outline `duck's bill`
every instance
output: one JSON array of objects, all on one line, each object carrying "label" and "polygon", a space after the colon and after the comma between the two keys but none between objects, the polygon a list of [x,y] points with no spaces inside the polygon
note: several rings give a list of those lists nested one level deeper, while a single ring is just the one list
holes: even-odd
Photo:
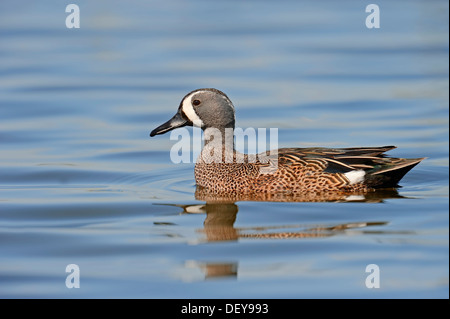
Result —
[{"label": "duck's bill", "polygon": [[180,110],[170,119],[170,120],[156,128],[150,133],[150,137],[152,137],[156,135],[163,134],[176,128],[182,127],[187,125],[191,125],[191,122],[184,116]]}]

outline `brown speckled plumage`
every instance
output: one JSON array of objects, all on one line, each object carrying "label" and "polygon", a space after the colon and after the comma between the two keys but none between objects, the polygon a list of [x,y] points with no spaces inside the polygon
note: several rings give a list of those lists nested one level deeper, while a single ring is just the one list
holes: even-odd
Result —
[{"label": "brown speckled plumage", "polygon": [[[240,162],[236,160],[237,153],[234,149],[233,139],[222,138],[217,144],[213,139],[207,142],[195,166],[195,178],[198,187],[210,194],[268,194],[281,193],[291,195],[310,193],[337,192],[354,193],[368,192],[382,188],[394,188],[403,176],[412,168],[424,158],[409,159],[385,157],[384,153],[396,147],[393,146],[349,148],[334,149],[328,148],[287,148],[279,149],[276,157],[265,163],[245,160]],[[190,125],[200,126],[205,132],[205,136],[215,129],[221,132],[225,136],[227,129],[234,129],[234,107],[229,98],[221,91],[214,89],[200,89],[188,93],[183,99],[175,116],[170,120],[151,132],[151,136],[162,134],[175,128]],[[222,156],[220,160],[210,161],[204,159],[210,155],[211,149],[221,149]],[[243,155],[244,159],[248,159],[247,155]],[[233,157],[233,161],[225,160]]]},{"label": "brown speckled plumage", "polygon": [[[198,186],[208,189],[212,193],[226,193],[230,192],[247,193],[275,193],[280,192],[293,195],[308,192],[316,193],[333,191],[350,192],[366,192],[378,188],[395,187],[402,176],[423,159],[411,159],[389,158],[383,156],[384,152],[394,148],[390,146],[385,147],[333,149],[319,148],[286,148],[278,150],[278,169],[273,173],[265,174],[260,172],[261,168],[270,166],[259,162],[253,163],[213,163],[207,164],[199,160],[195,167],[195,177]],[[363,182],[352,184],[344,174],[350,171],[363,169],[366,173],[366,177]],[[392,171],[403,175],[393,177]],[[403,167],[404,171],[400,172]]]}]

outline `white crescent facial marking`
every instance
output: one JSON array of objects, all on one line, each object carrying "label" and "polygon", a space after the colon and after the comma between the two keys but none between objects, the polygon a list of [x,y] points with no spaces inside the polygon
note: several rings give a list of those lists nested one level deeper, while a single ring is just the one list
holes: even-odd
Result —
[{"label": "white crescent facial marking", "polygon": [[[182,109],[185,114],[188,118],[193,124],[194,126],[199,127],[203,127],[204,124],[197,114],[193,106],[192,105],[192,100],[195,95],[202,93],[211,93],[211,91],[205,90],[199,90],[201,91],[196,91],[189,95],[185,98],[182,104]],[[225,96],[221,94],[217,94],[222,98],[225,99],[227,102],[233,109],[234,111],[234,106],[230,100]]]},{"label": "white crescent facial marking", "polygon": [[185,98],[182,104],[182,109],[185,114],[188,118],[193,124],[194,126],[198,127],[202,127],[203,123],[195,111],[192,105],[192,97],[198,93],[202,92],[200,91],[196,91],[190,95]]},{"label": "white crescent facial marking", "polygon": [[205,205],[191,205],[193,206],[188,206],[185,208],[186,212],[193,214],[206,213]]},{"label": "white crescent facial marking", "polygon": [[362,170],[354,170],[346,173],[344,173],[345,177],[349,180],[351,185],[364,181],[364,177],[366,173]]}]

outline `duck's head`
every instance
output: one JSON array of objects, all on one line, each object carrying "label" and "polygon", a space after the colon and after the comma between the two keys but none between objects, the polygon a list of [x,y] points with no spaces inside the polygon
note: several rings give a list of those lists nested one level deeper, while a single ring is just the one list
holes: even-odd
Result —
[{"label": "duck's head", "polygon": [[210,88],[204,88],[195,90],[189,93],[182,99],[177,112],[170,120],[156,128],[150,134],[151,138],[156,135],[163,134],[176,128],[187,126],[194,126],[206,129],[211,127],[216,128],[221,130],[227,128],[234,128],[235,124],[235,112],[233,104],[226,94],[216,89]]}]

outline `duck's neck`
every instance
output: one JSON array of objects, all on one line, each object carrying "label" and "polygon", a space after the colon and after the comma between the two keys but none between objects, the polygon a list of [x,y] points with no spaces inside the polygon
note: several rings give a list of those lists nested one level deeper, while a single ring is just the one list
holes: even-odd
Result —
[{"label": "duck's neck", "polygon": [[233,162],[234,156],[234,127],[224,128],[218,129],[213,127],[204,129],[204,146],[199,159],[201,162],[210,163],[229,163]]}]

